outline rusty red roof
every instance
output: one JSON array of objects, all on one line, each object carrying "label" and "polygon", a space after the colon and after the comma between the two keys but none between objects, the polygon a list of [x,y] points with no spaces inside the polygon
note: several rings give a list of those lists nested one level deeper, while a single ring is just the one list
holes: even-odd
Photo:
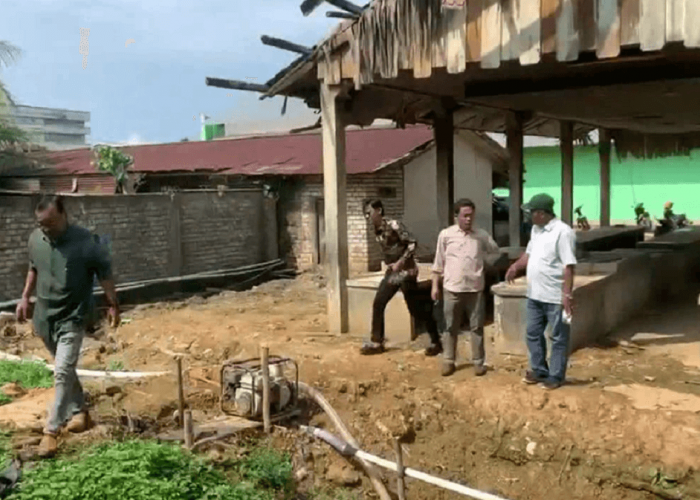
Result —
[{"label": "rusty red roof", "polygon": [[[305,175],[322,173],[322,141],[320,133],[302,134],[268,135],[207,141],[197,141],[122,147],[124,152],[134,157],[133,171],[145,173],[172,172],[215,172],[227,174],[258,175]],[[346,148],[346,162],[348,174],[370,173],[410,153],[415,149],[431,141],[433,137],[432,131],[426,126],[412,126],[405,129],[385,128],[372,128],[347,131]],[[90,163],[93,158],[89,148],[51,153],[55,168],[65,174],[95,173],[95,169]]]}]

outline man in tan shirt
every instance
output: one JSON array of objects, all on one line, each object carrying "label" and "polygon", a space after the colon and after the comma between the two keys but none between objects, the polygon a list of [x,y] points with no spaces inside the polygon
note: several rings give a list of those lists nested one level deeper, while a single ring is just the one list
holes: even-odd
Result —
[{"label": "man in tan shirt", "polygon": [[484,322],[484,268],[485,256],[499,254],[498,246],[487,232],[474,226],[475,206],[470,199],[461,199],[455,203],[454,213],[458,223],[446,229],[439,234],[433,271],[432,297],[435,302],[442,298],[444,304],[445,330],[443,342],[444,354],[443,377],[454,374],[458,336],[464,320],[468,318],[471,335],[472,356],[476,375],[481,376],[486,374],[483,330]]}]

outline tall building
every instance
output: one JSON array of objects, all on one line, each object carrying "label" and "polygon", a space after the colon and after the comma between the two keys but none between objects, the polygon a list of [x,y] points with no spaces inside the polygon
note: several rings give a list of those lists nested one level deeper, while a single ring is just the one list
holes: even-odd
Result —
[{"label": "tall building", "polygon": [[90,113],[86,112],[33,106],[18,105],[11,108],[11,113],[17,126],[27,132],[33,142],[53,150],[73,149],[90,145],[88,140],[90,132],[89,124],[90,120]]}]

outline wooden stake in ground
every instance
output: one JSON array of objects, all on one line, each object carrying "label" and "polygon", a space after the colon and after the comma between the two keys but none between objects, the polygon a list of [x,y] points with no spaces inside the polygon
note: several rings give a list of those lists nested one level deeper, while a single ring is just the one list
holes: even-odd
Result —
[{"label": "wooden stake in ground", "polygon": [[394,446],[396,455],[397,465],[397,471],[398,475],[397,480],[397,491],[399,500],[406,500],[405,489],[405,476],[401,444],[399,442],[397,439],[394,439]]},{"label": "wooden stake in ground", "polygon": [[192,449],[194,442],[194,431],[193,426],[192,413],[189,409],[184,412],[184,437],[185,445],[188,449]]},{"label": "wooden stake in ground", "polygon": [[269,348],[266,346],[261,346],[261,363],[262,367],[263,389],[262,401],[263,409],[263,420],[265,433],[271,433],[270,404],[270,389],[269,366]]},{"label": "wooden stake in ground", "polygon": [[185,406],[184,391],[183,375],[182,370],[182,360],[179,355],[176,359],[177,368],[178,384],[179,415],[178,421],[180,426],[184,428],[184,410]]}]

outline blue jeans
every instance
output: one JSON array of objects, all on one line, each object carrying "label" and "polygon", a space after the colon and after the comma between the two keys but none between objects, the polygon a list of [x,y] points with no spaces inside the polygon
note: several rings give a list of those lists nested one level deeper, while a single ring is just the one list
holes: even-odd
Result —
[{"label": "blue jeans", "polygon": [[[563,306],[559,304],[546,303],[534,300],[528,298],[527,305],[527,343],[531,369],[536,377],[560,383],[565,381],[569,352],[570,326],[564,323],[562,318]],[[552,349],[549,366],[547,362],[547,345],[545,337],[545,331],[548,324],[552,326]]]},{"label": "blue jeans", "polygon": [[59,333],[55,341],[50,337],[42,339],[46,347],[54,358],[55,399],[49,414],[45,432],[51,434],[56,434],[71,418],[85,409],[85,402],[83,389],[77,375],[76,370],[84,335],[84,331],[76,326],[67,331]]}]

